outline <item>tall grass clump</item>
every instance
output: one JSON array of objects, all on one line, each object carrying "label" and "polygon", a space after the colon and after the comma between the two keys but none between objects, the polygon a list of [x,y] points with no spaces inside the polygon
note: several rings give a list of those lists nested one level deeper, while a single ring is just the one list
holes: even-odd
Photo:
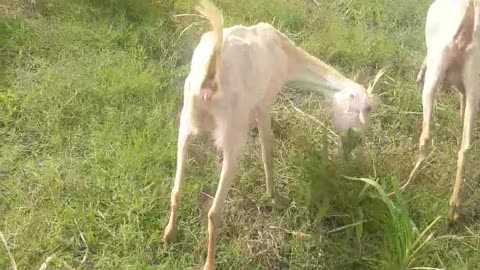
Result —
[{"label": "tall grass clump", "polygon": [[384,265],[385,269],[409,269],[415,261],[420,251],[432,238],[435,233],[428,233],[436,224],[440,220],[441,216],[434,219],[423,231],[419,232],[415,224],[411,219],[408,211],[398,187],[395,181],[392,182],[394,189],[394,199],[390,200],[385,192],[377,182],[371,179],[363,178],[345,177],[350,180],[360,181],[375,188],[383,202],[388,208],[390,219],[384,228],[384,237],[387,248],[385,254]]}]

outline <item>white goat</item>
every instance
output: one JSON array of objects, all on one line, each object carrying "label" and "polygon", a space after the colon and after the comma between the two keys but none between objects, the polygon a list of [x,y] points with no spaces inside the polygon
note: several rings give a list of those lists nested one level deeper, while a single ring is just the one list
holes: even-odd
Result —
[{"label": "white goat", "polygon": [[177,166],[175,181],[171,196],[171,209],[169,222],[165,229],[164,238],[167,243],[173,239],[176,228],[176,213],[184,180],[184,173],[188,145],[193,135],[206,132],[213,132],[216,144],[223,152],[222,168],[218,188],[208,215],[208,253],[204,269],[215,269],[215,238],[221,215],[237,164],[247,139],[249,122],[253,119],[257,120],[266,180],[266,193],[274,199],[276,195],[273,179],[272,139],[271,121],[269,108],[280,91],[287,83],[295,83],[307,88],[316,90],[333,99],[334,111],[334,124],[341,129],[352,129],[360,133],[368,124],[372,102],[368,94],[375,84],[371,84],[368,91],[362,86],[344,77],[336,70],[297,47],[284,35],[268,24],[262,23],[250,27],[238,26],[223,29],[223,19],[219,10],[209,1],[203,0],[197,10],[210,21],[214,31],[204,33],[193,54],[190,72],[185,82],[184,91],[184,105],[181,113],[178,139]]},{"label": "white goat", "polygon": [[461,107],[460,115],[464,122],[461,148],[458,154],[458,160],[456,178],[453,193],[450,200],[451,212],[449,217],[452,222],[458,220],[459,194],[464,174],[464,168],[466,155],[470,146],[475,116],[477,112],[480,99],[480,51],[479,47],[480,37],[480,0],[436,0],[430,7],[428,11],[425,30],[427,49],[427,54],[417,77],[417,83],[423,83],[422,101],[423,107],[423,123],[419,146],[420,154],[407,182],[402,188],[408,184],[426,157],[430,138],[433,106],[435,91],[441,88],[445,80],[457,88],[460,94]]}]

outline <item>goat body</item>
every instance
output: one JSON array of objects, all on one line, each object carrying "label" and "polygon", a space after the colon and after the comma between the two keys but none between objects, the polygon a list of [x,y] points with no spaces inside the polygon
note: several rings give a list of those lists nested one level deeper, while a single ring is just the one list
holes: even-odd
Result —
[{"label": "goat body", "polygon": [[427,48],[427,54],[417,77],[417,83],[423,83],[422,99],[423,109],[423,123],[419,146],[420,155],[407,183],[409,182],[425,159],[430,138],[433,105],[435,92],[440,89],[445,81],[451,84],[459,91],[461,104],[460,115],[464,122],[461,148],[459,152],[456,178],[453,193],[450,202],[452,210],[449,220],[454,221],[459,217],[456,211],[459,205],[459,194],[464,173],[465,160],[467,151],[470,147],[475,115],[477,112],[480,99],[480,27],[480,0],[437,0],[430,6],[427,16],[425,31]]},{"label": "goat body", "polygon": [[273,180],[273,162],[272,153],[273,141],[269,108],[280,90],[287,84],[294,84],[320,91],[333,100],[335,124],[342,129],[351,128],[360,132],[367,125],[371,103],[368,93],[364,87],[346,78],[333,68],[298,48],[284,35],[269,24],[263,23],[248,27],[242,26],[235,26],[223,29],[223,20],[220,11],[208,1],[203,1],[199,11],[212,23],[213,31],[204,33],[193,54],[190,72],[185,82],[184,91],[184,103],[180,118],[178,141],[176,178],[172,192],[170,217],[164,236],[166,241],[172,241],[176,225],[176,213],[184,180],[184,170],[186,162],[187,147],[193,135],[206,132],[213,134],[216,144],[223,152],[222,170],[218,187],[213,203],[208,214],[208,251],[205,269],[215,269],[215,240],[220,218],[235,170],[247,139],[249,121],[257,120],[266,180],[266,191],[271,198],[276,196]]}]

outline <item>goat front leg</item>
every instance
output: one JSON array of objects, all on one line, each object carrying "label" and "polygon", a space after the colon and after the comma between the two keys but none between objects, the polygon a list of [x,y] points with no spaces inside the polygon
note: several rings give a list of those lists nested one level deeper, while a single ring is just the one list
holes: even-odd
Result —
[{"label": "goat front leg", "polygon": [[208,213],[208,247],[206,263],[203,270],[215,270],[215,260],[216,238],[221,221],[221,216],[224,208],[227,195],[232,183],[233,177],[246,141],[248,129],[248,124],[239,129],[233,130],[224,136],[225,140],[222,145],[223,153],[222,169],[216,194],[211,207]]},{"label": "goat front leg", "polygon": [[191,130],[187,122],[182,113],[180,124],[177,147],[177,159],[176,172],[174,186],[171,193],[171,202],[170,215],[168,224],[165,229],[164,234],[164,239],[167,243],[173,241],[175,237],[176,227],[176,213],[178,205],[180,200],[181,194],[181,190],[183,186],[184,182],[184,175],[185,167],[187,156],[187,150],[189,143],[191,139]]},{"label": "goat front leg", "polygon": [[273,136],[271,126],[271,120],[270,116],[268,112],[260,111],[258,114],[258,123],[259,139],[261,144],[262,158],[263,163],[264,167],[266,182],[266,193],[270,198],[274,199],[275,195],[275,189],[273,177]]},{"label": "goat front leg", "polygon": [[460,120],[462,120],[463,121],[465,113],[465,109],[466,97],[465,93],[459,92],[460,108]]},{"label": "goat front leg", "polygon": [[274,140],[271,125],[271,118],[269,112],[262,110],[258,112],[258,117],[257,119],[258,123],[259,139],[261,144],[262,158],[264,168],[266,184],[266,193],[268,197],[274,200],[275,204],[280,206],[284,206],[289,203],[288,199],[282,196],[276,191],[274,182],[273,171],[273,144]]},{"label": "goat front leg", "polygon": [[419,157],[412,171],[411,172],[407,181],[401,188],[402,191],[411,181],[427,156],[427,150],[429,143],[431,134],[431,126],[435,91],[440,88],[445,79],[446,71],[451,53],[451,49],[447,46],[443,51],[438,58],[427,56],[427,67],[425,73],[425,82],[423,88],[422,95],[423,117],[422,131],[419,142]]}]

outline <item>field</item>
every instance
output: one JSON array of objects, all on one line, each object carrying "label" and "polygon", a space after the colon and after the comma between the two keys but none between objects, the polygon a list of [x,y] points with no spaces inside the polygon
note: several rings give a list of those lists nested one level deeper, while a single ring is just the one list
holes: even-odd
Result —
[{"label": "field", "polygon": [[[195,0],[0,0],[0,269],[39,269],[45,263],[49,269],[201,269],[206,255],[206,210],[218,183],[217,155],[208,137],[199,137],[190,148],[187,181],[179,212],[178,239],[174,245],[164,245],[161,238],[166,223],[175,168],[176,139],[184,79],[188,72],[192,51],[208,24],[199,17],[174,15],[194,13]],[[386,67],[386,73],[377,85],[378,105],[373,114],[371,127],[351,154],[340,147],[338,138],[321,124],[329,125],[329,106],[320,95],[299,89],[284,89],[273,108],[275,147],[275,182],[280,193],[289,199],[289,205],[274,205],[266,197],[259,142],[254,128],[238,175],[228,197],[217,248],[218,269],[480,269],[480,147],[476,128],[461,198],[463,218],[458,225],[449,225],[447,217],[461,135],[458,95],[455,90],[439,93],[434,112],[432,152],[419,174],[402,194],[396,189],[405,182],[416,160],[421,124],[421,89],[414,82],[425,53],[424,22],[430,0],[214,0],[225,14],[227,26],[265,21],[281,30],[299,46],[366,86],[381,68]],[[386,198],[385,193],[396,192],[394,197]]]}]

